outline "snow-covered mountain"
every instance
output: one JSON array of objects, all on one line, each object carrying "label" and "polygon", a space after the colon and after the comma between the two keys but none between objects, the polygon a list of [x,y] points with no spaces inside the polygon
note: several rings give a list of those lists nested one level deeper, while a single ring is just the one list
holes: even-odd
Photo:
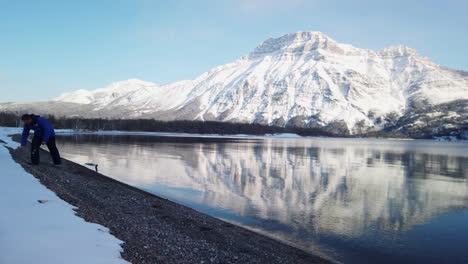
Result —
[{"label": "snow-covered mountain", "polygon": [[231,63],[214,68],[195,79],[162,85],[155,84],[134,79],[113,83],[107,87],[91,91],[83,90],[62,94],[51,102],[39,104],[17,104],[1,105],[0,109],[37,109],[45,111],[50,107],[59,104],[63,114],[90,117],[156,118],[165,120],[180,119],[213,120],[243,122],[255,122],[274,125],[325,126],[336,124],[350,128],[381,129],[414,110],[457,102],[457,106],[453,113],[444,112],[452,118],[466,120],[468,93],[468,77],[466,73],[439,66],[427,58],[419,55],[415,50],[402,46],[392,46],[380,51],[357,48],[351,45],[339,43],[320,32],[297,32],[264,41],[249,54]]}]

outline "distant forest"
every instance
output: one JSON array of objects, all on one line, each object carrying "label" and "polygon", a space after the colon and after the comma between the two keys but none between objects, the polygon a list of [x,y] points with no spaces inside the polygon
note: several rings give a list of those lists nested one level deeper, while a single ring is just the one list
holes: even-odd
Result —
[{"label": "distant forest", "polygon": [[[320,128],[310,128],[288,127],[271,126],[259,124],[234,123],[214,121],[189,121],[185,120],[171,121],[163,121],[151,119],[92,119],[78,118],[56,117],[52,115],[46,115],[45,118],[57,129],[73,129],[97,131],[98,130],[110,131],[114,130],[127,131],[162,132],[185,133],[212,134],[239,134],[258,135],[280,133],[294,133],[303,136],[325,136],[332,137],[338,135]],[[13,113],[0,113],[0,126],[13,127],[21,126],[21,117]]]}]

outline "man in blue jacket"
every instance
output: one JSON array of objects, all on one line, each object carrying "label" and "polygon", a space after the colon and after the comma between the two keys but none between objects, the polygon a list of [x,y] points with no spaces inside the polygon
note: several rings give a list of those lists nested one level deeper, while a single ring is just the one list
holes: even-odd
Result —
[{"label": "man in blue jacket", "polygon": [[29,133],[31,129],[34,131],[34,135],[31,146],[31,161],[33,165],[38,165],[40,160],[39,152],[41,144],[47,145],[55,165],[61,165],[61,160],[60,155],[55,142],[55,132],[51,124],[44,118],[36,115],[30,114],[26,114],[21,117],[24,123],[21,144],[21,148],[26,146]]}]

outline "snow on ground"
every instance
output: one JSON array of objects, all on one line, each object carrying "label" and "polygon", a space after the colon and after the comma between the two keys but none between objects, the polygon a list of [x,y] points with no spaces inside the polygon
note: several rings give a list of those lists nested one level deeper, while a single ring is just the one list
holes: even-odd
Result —
[{"label": "snow on ground", "polygon": [[[28,173],[12,159],[5,145],[15,149],[19,144],[11,140],[7,135],[20,132],[18,129],[0,127],[0,137],[6,144],[0,143],[0,166],[1,170],[0,199],[0,263],[17,264],[43,263],[52,264],[74,264],[91,263],[96,264],[113,263],[129,263],[120,258],[121,246],[121,241],[110,235],[107,228],[96,224],[86,222],[74,214],[73,207],[59,198],[51,191],[40,184],[38,180]],[[47,201],[39,204],[38,200]]]}]

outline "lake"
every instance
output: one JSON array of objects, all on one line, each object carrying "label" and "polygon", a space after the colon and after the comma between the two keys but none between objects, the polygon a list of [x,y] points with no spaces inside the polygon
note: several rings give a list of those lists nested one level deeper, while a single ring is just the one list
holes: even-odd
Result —
[{"label": "lake", "polygon": [[468,263],[468,144],[419,140],[352,139],[318,138],[235,138],[215,137],[100,135],[83,134],[79,135],[57,135],[57,143],[63,157],[81,164],[91,162],[99,164],[99,172],[121,181],[193,208],[199,211],[267,235],[322,256],[345,263]]}]

